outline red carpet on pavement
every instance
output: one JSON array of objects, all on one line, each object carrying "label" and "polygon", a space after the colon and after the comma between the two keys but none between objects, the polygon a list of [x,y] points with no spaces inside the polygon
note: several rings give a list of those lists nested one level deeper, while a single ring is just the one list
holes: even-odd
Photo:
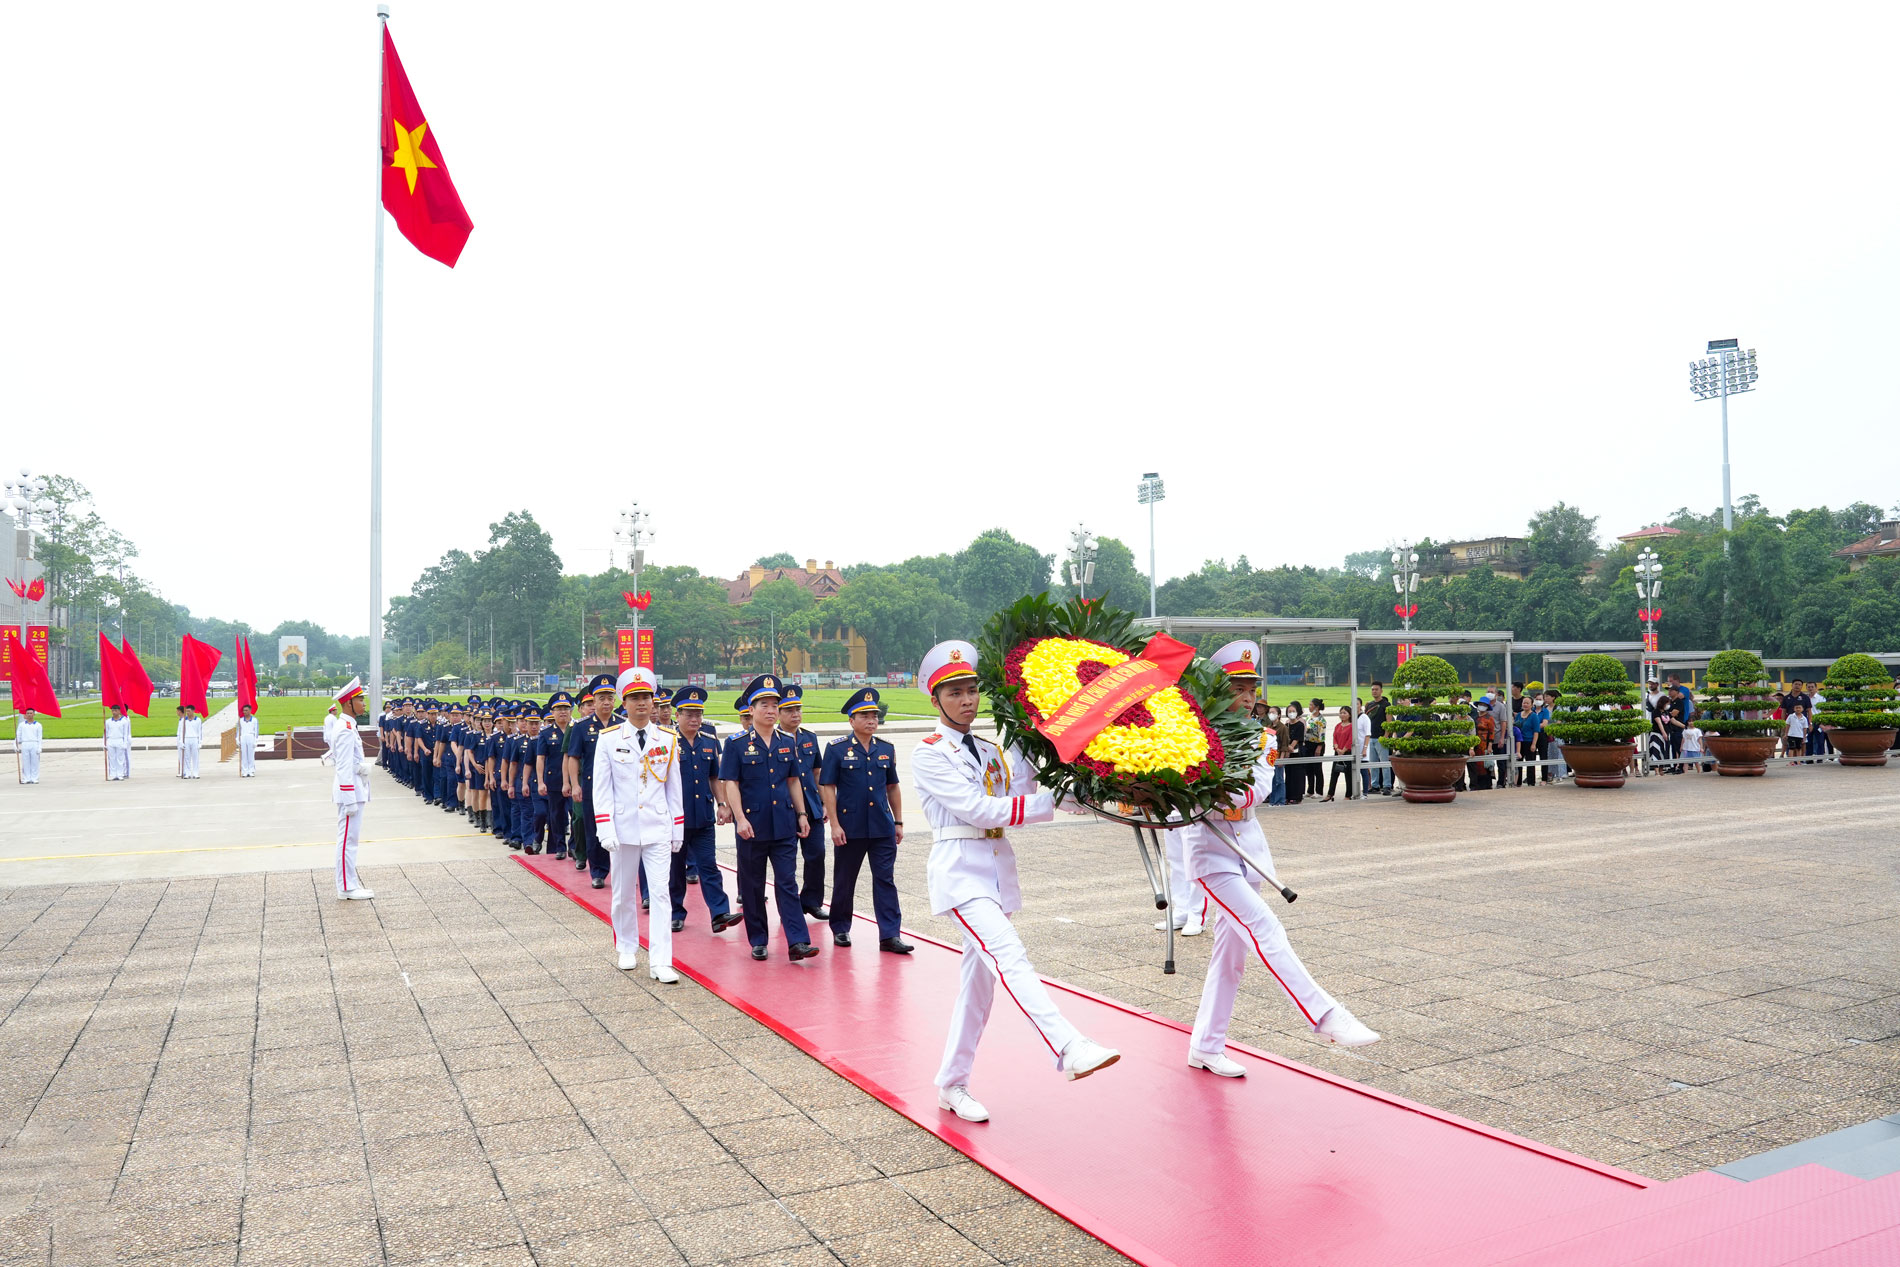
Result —
[{"label": "red carpet on pavement", "polygon": [[[696,887],[689,890],[687,928],[674,936],[674,967],[1033,1198],[1128,1257],[1150,1265],[1338,1264],[1389,1267],[1430,1257],[1442,1264],[1672,1262],[1678,1249],[1748,1232],[1750,1245],[1769,1233],[1779,1255],[1746,1262],[1837,1261],[1803,1256],[1871,1245],[1900,1221],[1900,1189],[1885,1181],[1814,1181],[1816,1166],[1748,1184],[1704,1173],[1666,1185],[1512,1136],[1245,1047],[1229,1046],[1249,1072],[1244,1080],[1224,1080],[1186,1067],[1186,1029],[1159,1017],[1051,980],[1058,1005],[1083,1034],[1123,1052],[1120,1064],[1073,1084],[1060,1078],[1036,1032],[999,991],[971,1084],[993,1121],[971,1125],[937,1108],[934,1083],[959,974],[959,949],[909,931],[917,952],[901,957],[878,952],[874,924],[860,915],[858,945],[840,950],[815,926],[819,957],[791,964],[773,916],[772,959],[754,962],[741,926],[714,937]],[[606,920],[609,896],[564,862],[518,855],[516,861]],[[1828,1202],[1857,1201],[1850,1219]]]}]

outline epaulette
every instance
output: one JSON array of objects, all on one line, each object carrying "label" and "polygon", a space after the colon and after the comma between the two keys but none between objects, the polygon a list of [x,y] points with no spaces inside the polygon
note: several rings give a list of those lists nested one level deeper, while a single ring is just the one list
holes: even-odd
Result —
[{"label": "epaulette", "polygon": [[925,744],[934,744],[941,741],[942,737],[941,732],[934,732],[921,741]]},{"label": "epaulette", "polygon": [[677,736],[678,732],[674,729],[661,724],[655,724],[654,728],[662,733]]}]

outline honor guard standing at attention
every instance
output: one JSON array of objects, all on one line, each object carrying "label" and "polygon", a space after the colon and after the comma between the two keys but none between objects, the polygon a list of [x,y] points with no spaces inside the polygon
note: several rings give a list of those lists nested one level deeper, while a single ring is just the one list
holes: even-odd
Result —
[{"label": "honor guard standing at attention", "polygon": [[473,814],[473,824],[479,832],[487,830],[489,817],[488,784],[487,772],[493,740],[493,719],[490,705],[477,705],[475,715],[477,732],[468,748],[468,776]]},{"label": "honor guard standing at attention", "polygon": [[830,922],[835,946],[850,947],[857,876],[867,857],[870,863],[872,896],[882,952],[908,954],[914,947],[901,939],[901,910],[894,880],[895,851],[903,836],[902,806],[894,745],[874,737],[881,720],[881,702],[877,690],[867,687],[853,694],[841,710],[851,722],[853,734],[834,740],[826,749],[819,778],[835,856]]},{"label": "honor guard standing at attention", "polygon": [[594,888],[604,888],[609,872],[609,861],[597,835],[593,786],[597,740],[600,732],[613,724],[615,679],[598,674],[588,685],[587,692],[593,710],[570,727],[565,755],[570,801],[579,803],[582,812],[577,819],[583,835],[577,840],[570,840],[569,851],[577,870],[589,870]]},{"label": "honor guard standing at attention", "polygon": [[536,760],[541,744],[543,717],[540,706],[532,700],[520,704],[519,732],[516,746],[517,792],[515,807],[515,836],[525,854],[536,855],[541,852],[540,838],[541,816],[545,814],[545,803],[537,794]]},{"label": "honor guard standing at attention", "polygon": [[685,903],[689,866],[701,877],[700,889],[715,934],[743,921],[739,915],[730,911],[716,857],[715,827],[730,821],[730,810],[718,794],[719,751],[716,739],[704,729],[703,710],[708,696],[702,687],[683,687],[675,694],[684,819],[683,847],[672,855],[669,884],[673,932],[682,931],[687,914]]},{"label": "honor guard standing at attention", "polygon": [[451,700],[446,708],[446,721],[439,733],[440,764],[438,770],[438,806],[446,813],[456,813],[461,807],[459,748],[465,724],[464,704]]},{"label": "honor guard standing at attention", "polygon": [[[1376,1042],[1380,1038],[1318,986],[1290,946],[1282,924],[1261,899],[1260,878],[1241,859],[1252,855],[1271,870],[1270,850],[1254,813],[1273,777],[1263,735],[1250,786],[1216,821],[1212,819],[1175,829],[1183,838],[1189,876],[1208,900],[1215,933],[1204,988],[1189,1046],[1188,1065],[1225,1077],[1244,1077],[1245,1067],[1225,1055],[1226,1038],[1239,984],[1251,958],[1258,957],[1318,1035],[1342,1046],[1357,1047]],[[1224,645],[1212,658],[1234,685],[1233,711],[1249,714],[1259,683],[1260,648],[1247,639]]]},{"label": "honor guard standing at attention", "polygon": [[43,743],[43,726],[37,719],[35,711],[29,707],[21,710],[16,720],[14,738],[19,767],[19,783],[24,784],[37,784],[40,780],[40,766]]},{"label": "honor guard standing at attention", "polygon": [[567,691],[558,690],[549,698],[547,711],[548,723],[539,736],[534,759],[540,801],[536,812],[546,823],[546,853],[552,858],[566,858],[569,830],[564,764],[565,747],[572,721],[573,698]]},{"label": "honor guard standing at attention", "polygon": [[179,774],[182,779],[195,780],[200,777],[199,767],[203,725],[194,706],[185,705],[178,728],[177,737],[179,752]]},{"label": "honor guard standing at attention", "polygon": [[450,764],[449,743],[454,722],[448,706],[438,704],[434,721],[434,737],[430,749],[433,774],[432,789],[432,803],[446,812],[453,812],[453,788]]},{"label": "honor guard standing at attention", "polygon": [[130,772],[131,724],[124,708],[115,705],[111,710],[112,714],[105,722],[104,735],[108,781],[127,780]]},{"label": "honor guard standing at attention", "polygon": [[[651,892],[665,889],[673,856],[683,845],[684,817],[678,735],[651,720],[656,681],[651,671],[635,665],[621,672],[616,686],[628,710],[627,720],[602,729],[596,738],[592,786],[595,828],[602,848],[611,856],[611,919],[619,969],[628,970],[638,966],[640,906],[636,876],[644,874]],[[666,984],[679,981],[671,960],[672,931],[666,919],[651,918],[648,927],[649,976]]]},{"label": "honor guard standing at attention", "polygon": [[939,712],[940,725],[912,751],[912,773],[921,813],[934,835],[926,875],[933,914],[953,917],[962,932],[961,984],[953,1010],[943,1061],[936,1078],[940,1106],[967,1121],[988,1121],[988,1111],[971,1095],[968,1084],[997,981],[1034,1028],[1059,1071],[1073,1081],[1118,1062],[1120,1053],[1084,1038],[1060,1013],[1031,963],[1009,917],[1022,907],[1014,853],[1005,828],[1050,821],[1056,812],[1052,795],[1039,791],[1018,753],[1007,754],[971,733],[980,702],[973,645],[951,640],[934,647],[923,659],[916,680]]},{"label": "honor guard standing at attention", "polygon": [[767,959],[769,936],[765,906],[766,869],[770,866],[780,919],[793,962],[816,955],[795,883],[798,843],[810,830],[810,821],[804,806],[792,739],[776,729],[778,701],[783,688],[774,674],[756,677],[743,695],[752,719],[752,727],[731,737],[724,747],[719,771],[736,828],[739,887],[747,934],[755,961]]},{"label": "honor guard standing at attention", "polygon": [[513,846],[514,809],[513,804],[514,790],[511,767],[515,749],[515,725],[514,704],[504,701],[497,706],[495,741],[492,751],[492,776],[489,782],[492,813],[491,833],[497,838]]},{"label": "honor guard standing at attention", "polygon": [[824,835],[825,815],[818,777],[823,758],[817,734],[802,726],[802,686],[787,683],[779,705],[778,729],[792,741],[800,778],[803,801],[811,820],[811,829],[799,843],[804,865],[800,894],[801,906],[810,920],[828,921],[830,913],[825,901],[826,848]]},{"label": "honor guard standing at attention", "polygon": [[241,778],[255,777],[256,753],[259,728],[257,720],[248,704],[240,707],[240,713],[236,728],[236,746]]},{"label": "honor guard standing at attention", "polygon": [[363,885],[356,869],[366,805],[369,801],[368,764],[365,760],[359,729],[360,719],[367,714],[367,701],[359,678],[354,678],[334,696],[342,712],[330,735],[328,755],[333,768],[333,798],[337,814],[337,862],[335,874],[339,899],[366,900],[374,897],[373,891]]}]

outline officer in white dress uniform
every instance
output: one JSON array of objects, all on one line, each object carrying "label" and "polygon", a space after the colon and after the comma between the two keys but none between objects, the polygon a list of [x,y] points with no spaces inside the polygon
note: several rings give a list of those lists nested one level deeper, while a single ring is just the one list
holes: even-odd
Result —
[{"label": "officer in white dress uniform", "polygon": [[43,740],[43,728],[33,709],[22,709],[15,727],[15,744],[19,755],[20,781],[24,784],[37,784],[40,780],[40,764]]},{"label": "officer in white dress uniform", "polygon": [[177,735],[180,777],[186,779],[196,779],[200,778],[199,765],[204,722],[198,715],[194,706],[185,705],[183,716],[178,724]]},{"label": "officer in white dress uniform", "polygon": [[240,767],[240,777],[254,777],[257,744],[259,731],[258,722],[248,705],[240,708],[240,716],[236,726],[236,744]]},{"label": "officer in white dress uniform", "polygon": [[367,698],[359,678],[354,677],[334,697],[342,712],[329,728],[327,758],[333,767],[333,798],[337,813],[337,862],[335,872],[339,899],[366,900],[375,897],[372,890],[363,885],[357,871],[365,809],[369,799],[369,764],[365,759],[358,725],[367,712]]},{"label": "officer in white dress uniform", "polygon": [[[669,894],[672,854],[683,847],[685,829],[678,733],[651,720],[657,681],[651,670],[635,665],[620,673],[616,687],[628,719],[601,730],[595,743],[592,774],[595,828],[601,847],[610,854],[611,920],[620,970],[637,967],[641,905],[638,878],[643,868],[650,894]],[[649,976],[666,984],[680,980],[671,963],[671,913],[657,909],[649,916]]]},{"label": "officer in white dress uniform", "polygon": [[1031,963],[1009,917],[1022,907],[1014,854],[1004,829],[1053,819],[1054,797],[1039,790],[1017,753],[1008,754],[969,733],[979,705],[975,648],[965,641],[940,643],[924,657],[917,680],[931,695],[940,717],[939,727],[916,747],[911,758],[913,786],[934,838],[926,870],[932,913],[954,918],[962,935],[961,985],[953,1011],[942,1064],[936,1078],[940,1106],[968,1121],[987,1121],[989,1112],[970,1094],[968,1084],[997,981],[1039,1034],[1059,1072],[1073,1080],[1117,1062],[1120,1054],[1080,1035],[1060,1013]]},{"label": "officer in white dress uniform", "polygon": [[104,744],[106,756],[108,781],[129,779],[131,730],[129,717],[121,706],[114,706],[104,726]]},{"label": "officer in white dress uniform", "polygon": [[[1261,877],[1246,867],[1236,846],[1272,869],[1271,854],[1254,812],[1273,776],[1263,735],[1250,786],[1221,817],[1174,831],[1183,841],[1189,875],[1208,902],[1215,933],[1203,993],[1190,1042],[1188,1065],[1226,1077],[1244,1077],[1245,1067],[1225,1055],[1226,1039],[1239,984],[1251,959],[1260,959],[1315,1032],[1336,1044],[1355,1047],[1377,1042],[1379,1037],[1327,994],[1313,979],[1288,942],[1284,928],[1260,896]],[[1249,712],[1259,683],[1259,647],[1243,639],[1219,649],[1212,659],[1227,673],[1235,691],[1234,711]]]}]

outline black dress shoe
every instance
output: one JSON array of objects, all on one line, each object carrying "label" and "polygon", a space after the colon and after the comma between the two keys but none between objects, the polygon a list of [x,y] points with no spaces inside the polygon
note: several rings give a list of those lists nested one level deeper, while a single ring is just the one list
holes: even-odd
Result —
[{"label": "black dress shoe", "polygon": [[606,883],[605,879],[597,878],[592,880],[592,887],[597,890],[604,888]]},{"label": "black dress shoe", "polygon": [[511,850],[520,850],[522,847],[520,843],[516,841],[511,840],[506,842]]},{"label": "black dress shoe", "polygon": [[539,855],[542,851],[540,846],[531,842],[524,847],[524,852],[529,855]]},{"label": "black dress shoe", "polygon": [[879,945],[881,951],[897,954],[910,954],[914,948],[912,944],[908,943],[897,937],[881,939]]},{"label": "black dress shoe", "polygon": [[682,919],[675,918],[671,922],[671,931],[677,933],[682,931],[686,922]]},{"label": "black dress shoe", "polygon": [[650,899],[646,899],[641,901],[641,911],[646,912],[650,910]]},{"label": "black dress shoe", "polygon": [[797,943],[790,946],[789,951],[789,957],[794,962],[816,956],[820,951],[809,943]]},{"label": "black dress shoe", "polygon": [[766,947],[756,945],[751,947],[751,956],[754,960],[763,961],[768,958],[768,951]]},{"label": "black dress shoe", "polygon": [[816,908],[808,907],[803,911],[809,919],[820,921],[828,921],[830,914],[829,907],[821,903]]},{"label": "black dress shoe", "polygon": [[734,911],[714,917],[712,921],[712,932],[720,933],[743,922],[743,916]]},{"label": "black dress shoe", "polygon": [[699,878],[696,872],[688,872],[685,877],[686,884],[695,885],[699,883]]},{"label": "black dress shoe", "polygon": [[850,947],[852,943],[849,933],[833,933],[833,942],[834,946],[843,947]]}]

